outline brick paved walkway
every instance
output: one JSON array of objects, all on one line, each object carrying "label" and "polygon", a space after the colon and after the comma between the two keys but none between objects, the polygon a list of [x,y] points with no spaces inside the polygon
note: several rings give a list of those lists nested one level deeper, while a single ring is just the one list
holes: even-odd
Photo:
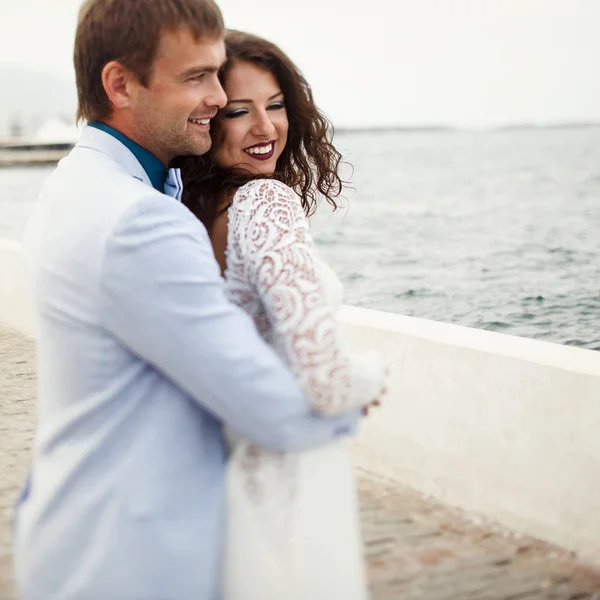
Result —
[{"label": "brick paved walkway", "polygon": [[26,472],[29,460],[29,450],[33,436],[32,427],[35,416],[35,406],[36,384],[34,369],[34,343],[27,338],[8,330],[0,328],[0,600],[8,600],[12,599],[11,588],[10,527],[14,502]]},{"label": "brick paved walkway", "polygon": [[[475,519],[426,498],[411,490],[398,487],[359,469],[358,480],[365,548],[373,600],[600,600],[600,570],[585,565],[568,553],[535,540],[505,531],[490,524],[475,524]],[[0,327],[0,600],[11,600],[10,529],[13,503],[27,467],[35,405],[34,343],[19,334]]]},{"label": "brick paved walkway", "polygon": [[534,539],[507,531],[426,498],[414,491],[391,484],[359,470],[358,477],[363,533],[373,600],[409,599],[414,600],[600,600],[600,571],[576,561],[573,555]]}]

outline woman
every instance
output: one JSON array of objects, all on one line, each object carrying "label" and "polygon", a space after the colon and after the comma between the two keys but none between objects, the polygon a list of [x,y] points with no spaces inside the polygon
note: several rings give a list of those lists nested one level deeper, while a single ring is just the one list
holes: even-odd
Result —
[{"label": "woman", "polygon": [[[317,412],[328,415],[360,409],[377,400],[384,386],[384,370],[378,355],[346,356],[333,313],[341,302],[341,285],[335,275],[318,257],[308,229],[307,216],[315,210],[317,194],[333,205],[343,186],[338,173],[340,155],[327,139],[327,122],[315,106],[309,86],[291,61],[274,45],[253,35],[232,31],[226,35],[228,60],[221,77],[229,102],[213,122],[213,149],[204,157],[180,159],[184,182],[184,202],[206,225],[225,278],[228,296],[250,314],[262,335],[280,353],[298,377]],[[367,597],[352,468],[346,447],[340,441],[326,448],[293,454],[275,454],[258,448],[234,438],[228,471],[227,498],[228,532],[225,551],[224,600],[319,599],[361,600]]]}]

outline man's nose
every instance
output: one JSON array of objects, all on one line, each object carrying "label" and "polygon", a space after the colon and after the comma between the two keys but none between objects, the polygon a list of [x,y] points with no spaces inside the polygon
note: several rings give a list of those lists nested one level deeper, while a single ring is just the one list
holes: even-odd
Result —
[{"label": "man's nose", "polygon": [[227,102],[227,97],[225,92],[219,80],[215,78],[214,88],[211,93],[207,98],[205,102],[209,106],[214,108],[221,109],[226,106]]},{"label": "man's nose", "polygon": [[267,112],[265,111],[261,111],[257,113],[252,129],[252,133],[257,136],[263,136],[267,138],[272,139],[275,135],[275,128]]}]

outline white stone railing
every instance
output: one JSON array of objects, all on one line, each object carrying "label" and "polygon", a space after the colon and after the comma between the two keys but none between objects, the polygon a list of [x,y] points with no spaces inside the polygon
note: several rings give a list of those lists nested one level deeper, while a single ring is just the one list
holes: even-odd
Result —
[{"label": "white stone railing", "polygon": [[18,243],[0,238],[0,325],[5,324],[33,336],[33,320],[25,276],[23,261]]},{"label": "white stone railing", "polygon": [[[356,460],[361,467],[513,528],[555,543],[594,560],[600,557],[600,353],[505,335],[346,306],[341,317],[350,345],[379,348],[390,361],[391,375],[389,394],[381,408],[373,412],[366,420],[356,447]],[[33,330],[18,244],[0,242],[0,322],[31,334]]]},{"label": "white stone railing", "polygon": [[382,408],[367,418],[357,446],[356,459],[362,467],[434,496],[446,502],[493,519],[509,527],[552,542],[593,559],[600,559],[600,353],[592,351],[375,311],[345,307],[341,316],[351,344],[378,348],[390,359],[391,377],[389,396]]}]

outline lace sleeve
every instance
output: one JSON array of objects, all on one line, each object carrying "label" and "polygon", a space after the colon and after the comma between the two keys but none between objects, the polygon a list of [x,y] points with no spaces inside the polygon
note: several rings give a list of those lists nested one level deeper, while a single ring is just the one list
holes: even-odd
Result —
[{"label": "lace sleeve", "polygon": [[319,413],[331,415],[363,406],[376,398],[383,384],[383,368],[373,367],[367,358],[359,362],[342,352],[337,323],[327,299],[321,276],[314,243],[309,233],[308,224],[299,197],[289,188],[276,180],[260,180],[248,184],[239,190],[237,197],[238,208],[244,216],[237,225],[246,273],[264,308],[278,346]]}]

